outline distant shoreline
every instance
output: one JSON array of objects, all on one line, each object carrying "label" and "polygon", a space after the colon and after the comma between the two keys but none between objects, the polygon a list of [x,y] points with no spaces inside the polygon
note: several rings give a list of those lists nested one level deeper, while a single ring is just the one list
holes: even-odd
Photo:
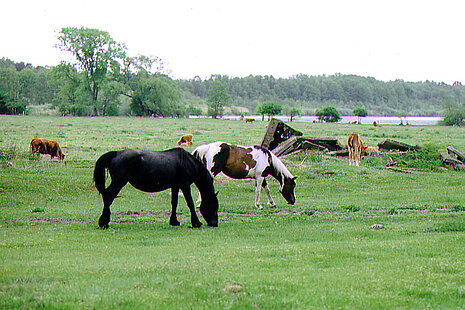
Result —
[{"label": "distant shoreline", "polygon": [[[401,123],[405,125],[437,125],[439,121],[443,120],[443,117],[433,116],[408,116],[404,117],[392,116],[369,116],[365,117],[360,117],[360,124],[372,124],[374,120],[379,124],[383,124],[396,125]],[[297,116],[293,117],[293,121],[302,122],[311,122],[318,119],[316,116]],[[357,116],[341,116],[342,119],[337,123],[350,123],[359,119]],[[289,121],[289,116],[281,115],[277,115],[272,117],[285,121]],[[232,115],[226,115],[222,117],[225,119],[240,119],[242,116]],[[261,120],[263,116],[259,115],[248,115],[247,118],[252,118],[256,120]],[[269,120],[267,116],[265,116],[265,120]],[[194,118],[196,116],[190,116]]]}]

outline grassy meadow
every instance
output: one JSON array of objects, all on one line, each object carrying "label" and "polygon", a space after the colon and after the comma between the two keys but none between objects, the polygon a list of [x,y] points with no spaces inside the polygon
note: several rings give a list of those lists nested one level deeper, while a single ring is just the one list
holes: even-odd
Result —
[{"label": "grassy meadow", "polygon": [[[254,207],[254,189],[252,180],[233,180],[220,175],[215,182],[220,204],[219,228],[190,229],[189,211],[183,199],[179,198],[178,215],[181,227],[169,227],[170,192],[143,193],[127,185],[112,205],[111,229],[102,230],[96,225],[104,204],[92,182],[93,165],[98,157],[107,151],[128,148],[162,150],[174,147],[181,134],[194,134],[194,146],[221,140],[244,145],[260,145],[268,123],[259,121],[250,124],[233,120],[129,118],[68,118],[44,116],[0,116],[0,308],[93,309],[277,309],[342,308],[346,309],[437,308],[465,308],[465,171],[410,169],[406,174],[389,170],[377,159],[365,158],[359,167],[350,167],[346,161],[326,157],[319,153],[302,153],[286,156],[283,160],[291,172],[297,176],[296,205],[288,205],[278,191],[278,183],[270,178],[269,183],[277,207],[258,210]],[[422,126],[380,126],[291,122],[291,126],[313,137],[335,137],[345,146],[348,134],[356,131],[367,145],[374,146],[388,138],[419,146],[434,145],[444,154],[448,144],[465,153],[465,129],[456,127]],[[66,157],[63,163],[46,156],[29,155],[29,141],[34,137],[58,140]],[[383,229],[370,229],[373,224],[383,224]],[[262,193],[261,201],[265,206],[266,195]],[[193,185],[193,197],[198,195]]]}]

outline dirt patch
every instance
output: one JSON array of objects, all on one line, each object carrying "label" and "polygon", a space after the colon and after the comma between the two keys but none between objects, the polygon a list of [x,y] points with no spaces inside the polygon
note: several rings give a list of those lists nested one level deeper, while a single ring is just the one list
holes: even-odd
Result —
[{"label": "dirt patch", "polygon": [[13,222],[28,223],[26,224],[33,223],[67,223],[86,224],[93,223],[94,221],[74,220],[65,219],[49,218],[38,219],[36,218],[24,218],[22,219],[1,219],[0,221],[3,222]]}]

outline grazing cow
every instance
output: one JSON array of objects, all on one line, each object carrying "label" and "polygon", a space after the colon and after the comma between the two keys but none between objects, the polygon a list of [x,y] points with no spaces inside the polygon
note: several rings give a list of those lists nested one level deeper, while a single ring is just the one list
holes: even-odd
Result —
[{"label": "grazing cow", "polygon": [[373,126],[376,127],[378,127],[378,125],[377,121],[374,120],[373,122]]},{"label": "grazing cow", "polygon": [[251,123],[255,121],[255,119],[253,118],[246,118],[245,121],[247,123]]},{"label": "grazing cow", "polygon": [[180,146],[190,146],[194,143],[192,141],[193,139],[193,135],[191,134],[185,134],[187,135],[183,135],[177,143]]},{"label": "grazing cow", "polygon": [[33,138],[30,143],[30,150],[31,154],[34,153],[42,154],[46,155],[50,155],[52,159],[57,156],[60,161],[64,160],[65,155],[63,154],[61,149],[57,141],[53,140],[41,139],[37,138]]},{"label": "grazing cow", "polygon": [[354,165],[359,166],[360,157],[367,147],[363,145],[363,144],[360,138],[357,134],[353,133],[349,135],[347,143],[348,143],[349,155],[349,165]]}]

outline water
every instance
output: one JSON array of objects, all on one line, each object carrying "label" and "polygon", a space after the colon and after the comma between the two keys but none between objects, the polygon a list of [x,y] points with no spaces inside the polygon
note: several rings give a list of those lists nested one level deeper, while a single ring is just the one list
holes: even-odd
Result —
[{"label": "water", "polygon": [[[365,117],[361,117],[360,120],[361,124],[372,124],[374,120],[379,124],[386,124],[397,125],[402,122],[405,126],[406,124],[413,125],[437,125],[438,121],[442,120],[442,117],[430,117],[410,116],[406,117],[388,116],[369,116]],[[314,120],[318,121],[318,118],[314,116],[298,116],[293,118],[293,121],[312,122]],[[354,116],[342,116],[339,123],[349,123],[354,121],[358,121],[358,117]],[[285,121],[289,121],[289,116],[277,115],[272,117]],[[240,116],[232,115],[228,115],[222,117],[228,119],[240,119]],[[261,120],[263,116],[259,115],[254,115],[245,117],[249,118],[253,118],[256,120]],[[265,117],[265,121],[269,118]]]}]

